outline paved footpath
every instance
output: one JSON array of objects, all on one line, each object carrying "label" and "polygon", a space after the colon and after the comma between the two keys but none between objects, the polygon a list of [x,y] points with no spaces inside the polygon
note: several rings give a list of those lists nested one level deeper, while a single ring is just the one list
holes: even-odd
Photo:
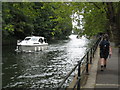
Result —
[{"label": "paved footpath", "polygon": [[[90,74],[91,74],[96,71],[96,74],[90,76],[88,79],[86,86],[83,88],[89,88],[93,89],[94,87],[94,90],[120,90],[120,76],[119,78],[120,74],[120,68],[119,70],[120,66],[120,61],[117,60],[120,60],[120,52],[119,48],[115,48],[113,42],[112,44],[112,54],[111,58],[108,58],[107,66],[105,70],[103,71],[100,70],[100,66],[99,62],[97,62],[97,67],[93,68],[90,72]],[[100,50],[96,51],[99,52],[99,51]],[[96,66],[96,65],[92,64],[95,66]],[[99,59],[98,57],[97,59]],[[94,80],[93,78],[94,77]]]},{"label": "paved footpath", "polygon": [[98,64],[98,66],[96,80],[95,88],[98,89],[96,88],[107,89],[111,89],[118,90],[119,88],[119,84],[120,86],[119,81],[119,66],[118,68],[120,60],[118,63],[119,57],[119,49],[114,47],[113,43],[112,45],[112,53],[113,53],[111,57],[112,58],[108,58],[107,67],[104,71],[101,71],[100,68],[100,64]]}]

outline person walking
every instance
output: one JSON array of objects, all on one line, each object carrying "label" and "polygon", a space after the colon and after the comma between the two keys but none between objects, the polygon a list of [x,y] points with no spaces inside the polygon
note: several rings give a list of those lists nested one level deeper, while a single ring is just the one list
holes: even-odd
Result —
[{"label": "person walking", "polygon": [[113,55],[112,54],[112,49],[111,48],[109,39],[107,34],[106,33],[103,37],[103,38],[99,45],[100,49],[100,57],[101,71],[102,71],[106,68],[107,62],[108,55],[109,56]]}]

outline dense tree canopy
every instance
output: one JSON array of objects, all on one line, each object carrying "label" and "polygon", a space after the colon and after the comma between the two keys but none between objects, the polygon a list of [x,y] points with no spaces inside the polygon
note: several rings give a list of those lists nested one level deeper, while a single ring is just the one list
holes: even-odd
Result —
[{"label": "dense tree canopy", "polygon": [[[72,30],[75,30],[78,34],[83,35],[92,36],[97,34],[101,32],[104,33],[108,33],[113,40],[118,44],[120,43],[119,39],[120,31],[120,26],[119,28],[120,22],[120,3],[118,2],[35,2],[37,3],[31,2],[5,2],[3,3],[2,4],[3,8],[2,9],[2,14],[3,18],[2,22],[3,27],[2,32],[3,30],[3,38],[8,37],[14,36],[15,37],[18,39],[22,39],[27,36],[30,35],[37,35],[44,36],[50,39],[55,38],[59,39],[64,38],[70,35]],[[72,21],[74,21],[74,20],[78,22],[76,27],[74,27],[76,29],[72,29]],[[76,12],[77,16],[78,17],[75,16],[71,18]],[[82,15],[82,19],[81,19],[80,15]],[[82,28],[77,28],[77,27],[81,27],[82,25]]]},{"label": "dense tree canopy", "polygon": [[64,38],[69,35],[70,35],[72,29],[71,16],[70,18],[71,13],[70,10],[68,10],[69,7],[70,6],[65,3],[59,2],[59,3],[41,2],[34,3],[26,2],[6,2],[2,4],[3,6],[3,12],[2,10],[3,16],[3,37],[14,36],[19,39],[22,39],[27,36],[32,35],[37,35],[44,36],[48,38]]}]

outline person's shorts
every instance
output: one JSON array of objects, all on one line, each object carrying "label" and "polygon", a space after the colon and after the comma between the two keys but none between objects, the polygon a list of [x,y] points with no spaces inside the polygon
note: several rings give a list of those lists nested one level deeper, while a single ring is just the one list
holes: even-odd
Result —
[{"label": "person's shorts", "polygon": [[104,52],[100,52],[100,58],[104,58],[106,60],[108,58],[109,52],[105,53]]}]

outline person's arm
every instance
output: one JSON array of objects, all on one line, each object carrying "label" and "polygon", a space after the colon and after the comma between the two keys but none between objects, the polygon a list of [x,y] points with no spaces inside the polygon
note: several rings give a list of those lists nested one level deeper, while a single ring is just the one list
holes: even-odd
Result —
[{"label": "person's arm", "polygon": [[109,54],[112,55],[112,49],[110,45],[109,48]]}]

